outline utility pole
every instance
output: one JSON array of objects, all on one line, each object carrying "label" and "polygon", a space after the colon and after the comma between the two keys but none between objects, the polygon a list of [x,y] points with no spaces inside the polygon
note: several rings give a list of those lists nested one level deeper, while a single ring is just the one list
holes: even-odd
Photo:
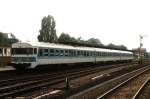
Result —
[{"label": "utility pole", "polygon": [[143,37],[147,37],[147,35],[140,35],[139,38],[140,36],[140,41],[139,54],[139,64],[142,64],[143,63],[143,59],[141,58],[143,58],[142,53],[142,48],[143,44],[142,41]]},{"label": "utility pole", "polygon": [[140,41],[139,54],[139,64],[142,64],[142,60],[141,53],[141,49],[143,45],[142,42],[143,36],[142,35],[138,36],[140,37]]},{"label": "utility pole", "polygon": [[70,82],[69,77],[66,69],[66,75],[65,80],[66,86],[66,90],[69,90],[70,88]]}]

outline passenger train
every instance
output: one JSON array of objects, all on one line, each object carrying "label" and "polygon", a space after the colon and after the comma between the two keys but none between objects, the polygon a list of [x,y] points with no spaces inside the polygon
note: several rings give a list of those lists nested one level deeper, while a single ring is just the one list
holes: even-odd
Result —
[{"label": "passenger train", "polygon": [[46,65],[51,66],[67,64],[75,64],[82,63],[80,64],[89,63],[94,63],[112,61],[129,61],[133,60],[133,53],[128,51],[123,51],[107,49],[90,47],[72,46],[67,45],[50,43],[38,42],[29,42],[25,43],[21,42],[16,43],[12,44],[12,56],[11,65],[16,68],[18,69],[33,68],[37,68],[35,67]]}]

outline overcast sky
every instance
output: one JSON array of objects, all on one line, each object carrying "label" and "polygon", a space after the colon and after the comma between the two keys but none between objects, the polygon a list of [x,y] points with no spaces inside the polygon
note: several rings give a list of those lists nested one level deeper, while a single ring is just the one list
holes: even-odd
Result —
[{"label": "overcast sky", "polygon": [[53,16],[56,21],[56,28],[58,36],[63,32],[67,33],[75,37],[81,37],[86,40],[92,37],[97,38],[104,44],[114,43],[119,45],[122,44],[126,46],[130,49],[135,48],[139,46],[139,34],[146,35],[148,36],[143,38],[144,47],[146,47],[150,52],[150,43],[149,45],[150,39],[150,0],[0,0],[0,32],[13,33],[18,38],[24,41],[37,41],[37,36],[41,27],[41,19],[45,16],[49,15],[49,14]]}]

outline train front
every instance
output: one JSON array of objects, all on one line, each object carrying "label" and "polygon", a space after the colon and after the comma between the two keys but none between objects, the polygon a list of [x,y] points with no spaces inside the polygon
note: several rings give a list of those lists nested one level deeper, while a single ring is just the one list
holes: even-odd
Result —
[{"label": "train front", "polygon": [[17,69],[24,69],[31,68],[35,68],[37,61],[36,63],[37,57],[37,48],[32,46],[32,45],[27,43],[23,43],[17,42],[19,43],[15,43],[12,45],[11,56],[12,54],[11,58],[12,56],[11,61],[11,66],[12,66]]}]

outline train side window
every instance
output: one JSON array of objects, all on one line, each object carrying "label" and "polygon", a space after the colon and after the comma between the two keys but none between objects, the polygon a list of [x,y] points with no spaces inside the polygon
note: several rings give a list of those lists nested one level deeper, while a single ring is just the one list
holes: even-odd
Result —
[{"label": "train side window", "polygon": [[73,50],[73,56],[76,56],[76,52],[77,51]]},{"label": "train side window", "polygon": [[91,56],[93,56],[93,52],[91,52]]},{"label": "train side window", "polygon": [[80,56],[84,56],[82,55],[84,54],[82,50],[80,53]]},{"label": "train side window", "polygon": [[99,56],[99,52],[96,52],[96,56]]},{"label": "train side window", "polygon": [[102,56],[104,56],[104,52],[102,52]]},{"label": "train side window", "polygon": [[64,54],[64,50],[60,50],[60,56],[63,56]]},{"label": "train side window", "polygon": [[71,56],[74,56],[74,53],[72,49],[71,52]]},{"label": "train side window", "polygon": [[87,51],[87,56],[89,56],[89,51]]},{"label": "train side window", "polygon": [[68,50],[65,50],[65,56],[68,56]]},{"label": "train side window", "polygon": [[44,53],[48,53],[48,49],[44,49]]},{"label": "train side window", "polygon": [[48,49],[44,49],[44,56],[48,56]]},{"label": "train side window", "polygon": [[50,56],[54,56],[54,49],[50,49]]},{"label": "train side window", "polygon": [[86,51],[84,51],[84,56],[86,56]]},{"label": "train side window", "polygon": [[55,51],[55,56],[59,56],[59,50],[57,48]]},{"label": "train side window", "polygon": [[43,50],[41,49],[39,49],[39,56],[43,56]]},{"label": "train side window", "polygon": [[101,56],[101,52],[99,52],[99,56]]},{"label": "train side window", "polygon": [[92,56],[92,52],[90,52],[90,56]]},{"label": "train side window", "polygon": [[108,56],[108,52],[105,52],[105,56],[107,57]]},{"label": "train side window", "polygon": [[102,52],[101,55],[104,56],[104,52]]},{"label": "train side window", "polygon": [[92,52],[92,56],[95,56],[95,52]]},{"label": "train side window", "polygon": [[112,53],[109,52],[109,56],[112,56]]},{"label": "train side window", "polygon": [[77,51],[77,55],[80,56],[80,51]]},{"label": "train side window", "polygon": [[70,53],[67,55],[72,56],[72,54],[71,50],[67,51]]}]

